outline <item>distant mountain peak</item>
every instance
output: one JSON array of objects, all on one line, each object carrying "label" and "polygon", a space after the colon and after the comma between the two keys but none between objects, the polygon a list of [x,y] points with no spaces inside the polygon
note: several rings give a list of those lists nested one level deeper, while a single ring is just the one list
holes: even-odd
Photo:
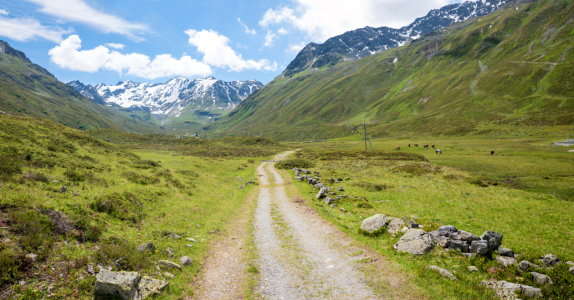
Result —
[{"label": "distant mountain peak", "polygon": [[291,76],[310,68],[319,68],[336,64],[340,61],[361,59],[379,52],[404,45],[408,42],[457,22],[461,22],[470,18],[489,14],[497,10],[507,3],[520,0],[479,0],[477,1],[468,1],[461,3],[450,4],[439,9],[432,10],[425,16],[417,19],[412,23],[399,29],[384,27],[376,28],[368,26],[347,32],[329,39],[322,44],[310,43],[305,46],[288,66],[284,72],[284,76]]}]

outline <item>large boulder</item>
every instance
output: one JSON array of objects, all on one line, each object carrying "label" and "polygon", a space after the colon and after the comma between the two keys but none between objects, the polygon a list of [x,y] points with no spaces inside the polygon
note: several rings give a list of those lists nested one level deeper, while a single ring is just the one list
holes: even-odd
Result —
[{"label": "large boulder", "polygon": [[448,237],[452,233],[454,233],[458,231],[458,230],[455,226],[451,225],[446,225],[438,228],[438,230],[437,230],[439,235]]},{"label": "large boulder", "polygon": [[420,229],[409,229],[399,240],[394,246],[394,249],[398,252],[405,252],[410,253],[416,255],[421,255],[425,254],[429,252],[434,248],[434,244],[430,237],[424,230]]},{"label": "large boulder", "polygon": [[498,249],[498,247],[500,247],[502,243],[503,235],[499,233],[491,231],[486,231],[481,237],[481,239],[487,241],[490,250],[492,251]]},{"label": "large boulder", "polygon": [[477,241],[475,240],[480,240],[481,238],[471,233],[467,232],[463,230],[459,230],[459,231],[450,234],[449,237],[454,240],[460,240],[468,242]]},{"label": "large boulder", "polygon": [[490,281],[481,281],[480,285],[493,290],[495,292],[499,299],[517,299],[516,291],[521,291],[525,297],[530,298],[538,298],[542,297],[542,293],[541,289],[529,286],[518,284],[511,283],[504,281],[497,281],[494,280]]},{"label": "large boulder", "polygon": [[489,245],[488,247],[488,242],[484,240],[479,240],[481,241],[472,241],[471,246],[471,252],[477,254],[487,254],[490,250]]},{"label": "large boulder", "polygon": [[364,219],[361,225],[360,229],[365,232],[369,234],[377,234],[381,233],[389,219],[386,215],[378,214],[371,217]]},{"label": "large boulder", "polygon": [[96,275],[96,279],[94,287],[94,295],[96,299],[106,297],[116,297],[127,300],[131,300],[135,298],[137,291],[137,287],[141,277],[138,272],[111,272],[106,270],[102,270]]},{"label": "large boulder", "polygon": [[396,235],[400,230],[400,229],[405,223],[402,219],[398,218],[391,218],[391,220],[389,224],[388,225],[387,231],[389,234]]},{"label": "large boulder", "polygon": [[143,276],[140,280],[137,289],[137,293],[134,300],[142,300],[153,296],[159,294],[168,286],[169,282],[161,280],[154,279],[147,276]]}]

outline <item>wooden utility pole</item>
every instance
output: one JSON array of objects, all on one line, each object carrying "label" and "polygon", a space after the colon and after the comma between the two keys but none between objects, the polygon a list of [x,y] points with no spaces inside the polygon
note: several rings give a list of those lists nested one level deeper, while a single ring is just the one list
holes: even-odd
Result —
[{"label": "wooden utility pole", "polygon": [[364,125],[365,139],[364,137],[365,141],[365,150],[367,153],[367,134],[366,123],[362,124]]}]

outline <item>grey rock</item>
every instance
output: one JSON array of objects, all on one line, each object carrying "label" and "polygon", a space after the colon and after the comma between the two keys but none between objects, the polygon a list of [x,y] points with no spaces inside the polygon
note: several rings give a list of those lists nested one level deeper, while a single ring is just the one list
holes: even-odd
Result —
[{"label": "grey rock", "polygon": [[194,246],[195,245],[187,244],[186,243],[186,247],[189,248],[193,248]]},{"label": "grey rock", "polygon": [[391,218],[391,220],[389,224],[388,225],[387,232],[392,235],[396,235],[399,231],[402,226],[404,226],[405,222],[401,219],[397,218]]},{"label": "grey rock", "polygon": [[326,197],[328,192],[326,188],[321,188],[316,196],[317,199],[321,199]]},{"label": "grey rock", "polygon": [[127,300],[131,300],[135,298],[137,291],[137,286],[141,278],[140,274],[136,272],[110,272],[106,270],[101,270],[96,276],[96,281],[94,287],[94,295],[99,296],[115,296]]},{"label": "grey rock", "polygon": [[566,264],[572,266],[574,266],[574,262],[570,261],[567,261]]},{"label": "grey rock", "polygon": [[341,195],[337,195],[337,199],[340,200],[344,199],[343,198],[343,196]]},{"label": "grey rock", "polygon": [[526,272],[527,270],[531,268],[534,269],[540,269],[540,267],[539,266],[532,263],[528,261],[524,260],[525,261],[521,261],[517,266],[518,270],[522,272]]},{"label": "grey rock", "polygon": [[424,230],[420,229],[408,229],[406,232],[393,247],[396,251],[401,252],[405,252],[410,253],[416,255],[421,255],[425,254],[429,252],[434,248],[434,244],[428,234]]},{"label": "grey rock", "polygon": [[137,293],[134,300],[141,300],[146,299],[159,294],[168,286],[169,282],[161,280],[154,279],[147,276],[143,276],[140,280],[137,287]]},{"label": "grey rock", "polygon": [[180,259],[180,264],[184,266],[186,266],[190,265],[193,261],[194,260],[188,257],[189,256],[185,256]]},{"label": "grey rock", "polygon": [[429,234],[429,235],[433,241],[434,242],[436,243],[438,238],[440,235],[438,234],[438,230],[433,231],[427,233]]},{"label": "grey rock", "polygon": [[452,280],[456,280],[457,278],[451,273],[447,270],[443,269],[433,265],[432,265],[428,267],[430,268],[429,269],[436,271],[438,271],[441,275],[442,276],[448,278]]},{"label": "grey rock", "polygon": [[496,259],[499,263],[506,267],[514,265],[515,265],[519,262],[514,258],[512,257],[502,256],[497,256]]},{"label": "grey rock", "polygon": [[515,253],[510,249],[502,247],[499,247],[498,249],[498,253],[502,256],[510,257],[514,257]]},{"label": "grey rock", "polygon": [[529,286],[518,284],[511,283],[504,281],[496,281],[481,281],[480,285],[493,290],[500,299],[517,299],[516,292],[521,291],[526,297],[531,298],[538,298],[542,297],[542,293],[541,289]]},{"label": "grey rock", "polygon": [[371,234],[376,234],[380,232],[385,226],[389,219],[386,215],[377,214],[368,218],[364,219],[361,225],[360,229]]},{"label": "grey rock", "polygon": [[402,233],[406,233],[409,229],[405,226],[401,228],[400,232]]},{"label": "grey rock", "polygon": [[173,257],[176,253],[175,250],[174,250],[170,247],[167,248],[163,251],[168,254],[169,257]]},{"label": "grey rock", "polygon": [[180,265],[166,260],[159,260],[158,263],[159,268],[163,270],[169,270],[174,269],[181,270],[182,268]]},{"label": "grey rock", "polygon": [[334,202],[334,199],[330,197],[326,197],[324,200],[324,203],[328,205],[331,204],[335,203]]},{"label": "grey rock", "polygon": [[169,238],[179,240],[177,239],[181,239],[181,236],[180,236],[175,233],[170,233],[168,236]]},{"label": "grey rock", "polygon": [[154,243],[150,242],[151,243],[146,243],[138,246],[137,249],[137,251],[143,252],[144,251],[149,251],[150,253],[154,253],[156,249]]},{"label": "grey rock", "polygon": [[186,240],[190,242],[197,243],[197,241],[193,238],[186,238]]},{"label": "grey rock", "polygon": [[548,254],[542,257],[542,262],[547,266],[555,266],[559,264],[560,263],[560,259],[556,256],[551,254]]},{"label": "grey rock", "polygon": [[350,180],[350,177],[345,177],[344,180]]},{"label": "grey rock", "polygon": [[344,191],[344,188],[343,187],[339,187],[338,186],[337,191],[342,192]]},{"label": "grey rock", "polygon": [[481,239],[487,241],[488,243],[489,249],[493,251],[494,250],[498,249],[498,247],[500,247],[502,243],[503,235],[499,233],[491,231],[486,231],[481,237]]},{"label": "grey rock", "polygon": [[546,275],[540,273],[534,272],[529,273],[533,276],[534,280],[538,285],[542,286],[549,285],[553,285],[551,278]]},{"label": "grey rock", "polygon": [[27,258],[33,261],[36,261],[36,259],[38,256],[38,255],[31,253],[29,254],[27,254],[26,257]]},{"label": "grey rock", "polygon": [[450,241],[451,241],[448,237],[442,236],[438,236],[435,242],[435,244],[443,248],[449,248],[450,246]]},{"label": "grey rock", "polygon": [[574,266],[573,266],[569,268],[569,272],[573,275],[574,275]]},{"label": "grey rock", "polygon": [[163,274],[166,278],[171,279],[175,278],[175,275],[171,273],[167,272],[164,272]]},{"label": "grey rock", "polygon": [[61,193],[63,193],[67,191],[67,187],[66,186],[62,186],[59,191]]},{"label": "grey rock", "polygon": [[477,254],[483,254],[481,255],[487,254],[490,250],[489,245],[488,247],[488,242],[484,240],[480,240],[478,241],[472,241],[471,244],[471,252]]},{"label": "grey rock", "polygon": [[437,230],[439,235],[448,237],[452,233],[454,233],[458,231],[458,229],[454,226],[450,225],[446,225],[438,228],[438,230]]},{"label": "grey rock", "polygon": [[467,232],[463,230],[460,230],[454,233],[451,233],[449,237],[454,240],[460,240],[464,241],[469,242],[480,240],[481,240],[481,238],[471,233]]},{"label": "grey rock", "polygon": [[468,271],[472,273],[473,272],[477,272],[480,270],[475,266],[469,266],[467,267]]},{"label": "grey rock", "polygon": [[470,251],[470,246],[467,242],[460,240],[451,240],[449,244],[449,247],[450,249],[459,250],[464,253],[469,253]]},{"label": "grey rock", "polygon": [[96,275],[95,274],[95,271],[93,265],[91,265],[91,264],[87,266],[87,272],[92,276]]},{"label": "grey rock", "polygon": [[414,229],[419,228],[419,224],[418,223],[410,222],[409,222],[407,226],[410,229]]}]

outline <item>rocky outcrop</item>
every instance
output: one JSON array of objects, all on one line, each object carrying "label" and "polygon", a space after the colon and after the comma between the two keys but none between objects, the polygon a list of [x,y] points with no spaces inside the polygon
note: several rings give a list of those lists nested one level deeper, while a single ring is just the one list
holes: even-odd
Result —
[{"label": "rocky outcrop", "polygon": [[399,240],[394,246],[394,249],[398,252],[405,252],[416,255],[421,255],[426,254],[434,248],[434,244],[430,236],[424,230],[420,229],[409,229]]}]

